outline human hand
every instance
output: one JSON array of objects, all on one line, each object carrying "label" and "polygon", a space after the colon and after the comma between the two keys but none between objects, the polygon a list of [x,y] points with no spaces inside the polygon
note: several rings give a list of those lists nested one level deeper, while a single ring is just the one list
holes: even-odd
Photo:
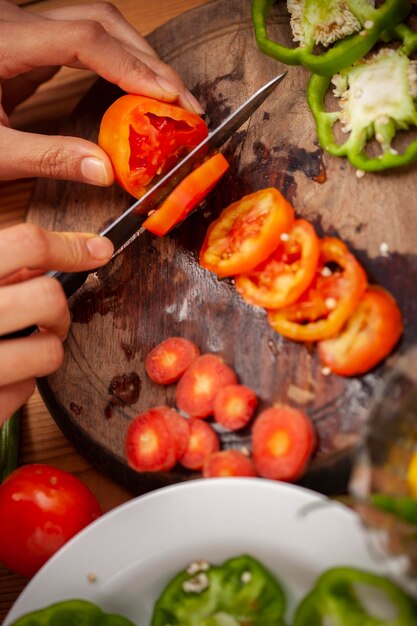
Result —
[{"label": "human hand", "polygon": [[62,65],[92,70],[109,81],[118,85],[126,92],[145,95],[165,101],[176,102],[184,108],[202,114],[202,109],[198,102],[186,88],[178,74],[161,60],[142,36],[128,23],[115,6],[106,2],[57,8],[38,15],[32,14],[4,0],[0,0],[0,82],[1,86],[0,121],[0,179],[31,177],[50,177],[85,182],[105,186],[112,184],[114,177],[110,160],[101,148],[93,143],[79,138],[26,133],[10,128],[9,115],[17,105],[34,92],[39,85],[52,77]]},{"label": "human hand", "polygon": [[[107,238],[88,234],[50,232],[29,223],[0,230],[0,426],[14,411],[28,400],[34,389],[36,377],[48,375],[60,367],[63,359],[63,345],[70,323],[70,315],[64,291],[58,281],[43,274],[48,270],[79,271],[94,269],[107,263],[113,254],[113,245]],[[1,339],[4,335],[32,325],[38,325],[41,331],[25,338]]]}]

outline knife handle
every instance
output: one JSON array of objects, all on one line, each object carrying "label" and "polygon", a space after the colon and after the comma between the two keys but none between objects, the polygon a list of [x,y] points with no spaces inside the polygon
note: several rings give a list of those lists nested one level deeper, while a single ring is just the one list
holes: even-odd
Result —
[{"label": "knife handle", "polygon": [[[85,282],[88,276],[92,271],[67,273],[65,272],[56,272],[47,274],[59,281],[63,288],[67,299],[73,295]],[[39,330],[36,324],[1,336],[0,339],[15,339],[30,336]]]}]

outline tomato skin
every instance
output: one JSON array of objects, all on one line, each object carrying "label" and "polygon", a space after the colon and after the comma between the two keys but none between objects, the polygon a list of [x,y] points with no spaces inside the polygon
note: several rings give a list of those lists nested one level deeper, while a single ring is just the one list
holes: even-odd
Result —
[{"label": "tomato skin", "polygon": [[98,140],[99,145],[108,155],[113,165],[116,181],[134,197],[140,198],[155,176],[166,173],[182,157],[201,142],[208,134],[207,126],[198,115],[185,110],[176,105],[160,101],[144,96],[128,94],[116,100],[106,111],[101,122]]},{"label": "tomato skin", "polygon": [[214,420],[225,428],[232,431],[240,429],[246,426],[253,416],[257,403],[257,398],[255,392],[247,386],[239,384],[233,384],[224,387],[217,392],[214,401]]},{"label": "tomato skin", "polygon": [[159,407],[153,407],[139,414],[134,418],[130,422],[126,432],[125,443],[126,458],[130,467],[140,472],[168,471],[175,466],[177,459],[177,445],[172,433],[165,419],[164,412],[168,407],[163,406]]},{"label": "tomato skin", "polygon": [[304,413],[292,407],[283,404],[279,404],[264,410],[255,420],[252,430],[252,451],[255,468],[258,474],[265,478],[286,481],[293,481],[301,476],[316,444],[315,432],[312,423]]},{"label": "tomato skin", "polygon": [[145,361],[145,370],[150,379],[154,382],[161,385],[167,385],[177,381],[196,358],[199,356],[200,352],[196,344],[189,340],[181,337],[169,337],[158,344],[147,354]]},{"label": "tomato skin", "polygon": [[227,449],[212,453],[206,458],[203,467],[203,478],[222,477],[234,477],[238,476],[243,477],[256,477],[256,472],[252,461],[239,450],[233,449]]},{"label": "tomato skin", "polygon": [[230,276],[250,271],[266,259],[279,244],[281,235],[290,231],[294,221],[294,209],[276,188],[266,188],[245,196],[238,201],[224,209],[218,219],[209,226],[200,255],[200,265],[220,276]]},{"label": "tomato skin", "polygon": [[[268,321],[274,330],[293,341],[315,342],[333,337],[338,333],[356,308],[367,287],[367,277],[365,271],[344,243],[338,239],[328,237],[321,240],[321,255],[315,279],[305,293],[293,305],[275,310],[270,310],[268,314]],[[323,273],[331,262],[340,267],[342,271],[332,272],[328,276]],[[330,299],[334,305],[329,308],[327,304]]]},{"label": "tomato skin", "polygon": [[218,153],[193,170],[185,179],[183,179],[164,201],[143,223],[143,227],[158,236],[162,236],[166,234],[187,216],[193,208],[197,206],[213,188],[229,167],[229,164],[222,154]]},{"label": "tomato skin", "polygon": [[205,459],[211,454],[220,450],[220,442],[216,433],[208,423],[198,418],[190,418],[190,436],[187,448],[180,460],[180,464],[187,469],[195,470],[199,470],[203,467]]},{"label": "tomato skin", "polygon": [[32,577],[46,561],[63,545],[78,532],[101,515],[101,509],[96,499],[89,489],[79,479],[65,471],[42,464],[31,464],[20,467],[10,474],[0,486],[0,561],[13,571],[25,577]]},{"label": "tomato skin", "polygon": [[280,242],[277,247],[263,263],[247,273],[236,275],[235,282],[236,288],[244,300],[252,304],[268,309],[275,309],[287,306],[294,303],[310,285],[316,273],[320,252],[319,241],[312,225],[304,219],[295,220],[293,228],[288,235],[290,240]]},{"label": "tomato skin", "polygon": [[353,376],[365,373],[374,367],[390,353],[398,341],[403,331],[402,315],[394,298],[382,288],[375,286],[370,286],[365,293],[352,316],[348,320],[345,326],[336,337],[318,343],[318,350],[320,359],[324,365],[329,367],[334,373],[345,376]]},{"label": "tomato skin", "polygon": [[213,414],[214,408],[214,400],[219,390],[226,385],[238,383],[236,373],[217,355],[208,353],[199,356],[185,372],[178,384],[176,392],[176,404],[179,409],[189,416],[203,419]]}]

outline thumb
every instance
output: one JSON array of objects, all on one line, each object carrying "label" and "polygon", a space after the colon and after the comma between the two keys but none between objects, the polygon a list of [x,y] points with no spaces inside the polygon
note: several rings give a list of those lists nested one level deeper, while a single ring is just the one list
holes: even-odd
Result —
[{"label": "thumb", "polygon": [[0,179],[5,180],[30,177],[44,177],[84,182],[101,186],[107,186],[112,184],[114,180],[113,169],[109,158],[99,146],[92,142],[79,138],[63,136],[50,136],[23,132],[3,126],[0,129]]}]

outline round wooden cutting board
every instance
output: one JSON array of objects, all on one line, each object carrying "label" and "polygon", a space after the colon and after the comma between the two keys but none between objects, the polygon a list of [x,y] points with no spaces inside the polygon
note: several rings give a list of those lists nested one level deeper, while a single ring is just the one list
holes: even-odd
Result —
[{"label": "round wooden cutting board", "polygon": [[[236,295],[232,280],[220,280],[198,265],[198,253],[209,223],[229,203],[254,190],[275,185],[294,205],[297,215],[312,221],[319,234],[338,236],[348,243],[374,281],[386,287],[397,299],[405,316],[405,334],[391,361],[406,357],[417,338],[417,266],[415,253],[417,241],[417,165],[405,170],[359,178],[346,160],[329,157],[318,147],[314,125],[305,97],[308,72],[302,68],[288,68],[263,55],[255,46],[249,0],[217,0],[178,17],[153,33],[148,39],[164,60],[176,68],[207,111],[207,121],[212,128],[263,84],[285,69],[289,69],[285,80],[223,149],[231,169],[205,202],[204,206],[168,236],[160,239],[145,233],[97,275],[92,276],[71,301],[73,323],[66,344],[65,364],[56,374],[38,383],[49,409],[64,433],[94,464],[137,493],[196,476],[178,468],[168,474],[138,474],[127,467],[124,452],[125,431],[131,417],[151,406],[174,403],[175,386],[161,387],[148,381],[142,362],[152,346],[169,336],[180,335],[196,342],[202,352],[219,353],[236,371],[240,381],[256,390],[261,409],[281,400],[302,408],[313,419],[320,443],[302,484],[333,494],[345,488],[350,458],[370,406],[375,388],[388,367],[387,363],[363,377],[349,379],[323,375],[315,350],[284,340],[269,327],[264,310],[247,305]],[[53,230],[97,231],[131,204],[132,199],[116,185],[107,190],[80,184],[44,180],[37,183],[28,219]],[[120,92],[100,79],[77,108],[63,132],[96,140],[101,115]],[[290,42],[286,3],[280,2],[274,12],[270,33]],[[249,445],[249,431],[228,435],[217,429],[225,446]],[[382,241],[388,243],[389,255],[379,253]]]}]

